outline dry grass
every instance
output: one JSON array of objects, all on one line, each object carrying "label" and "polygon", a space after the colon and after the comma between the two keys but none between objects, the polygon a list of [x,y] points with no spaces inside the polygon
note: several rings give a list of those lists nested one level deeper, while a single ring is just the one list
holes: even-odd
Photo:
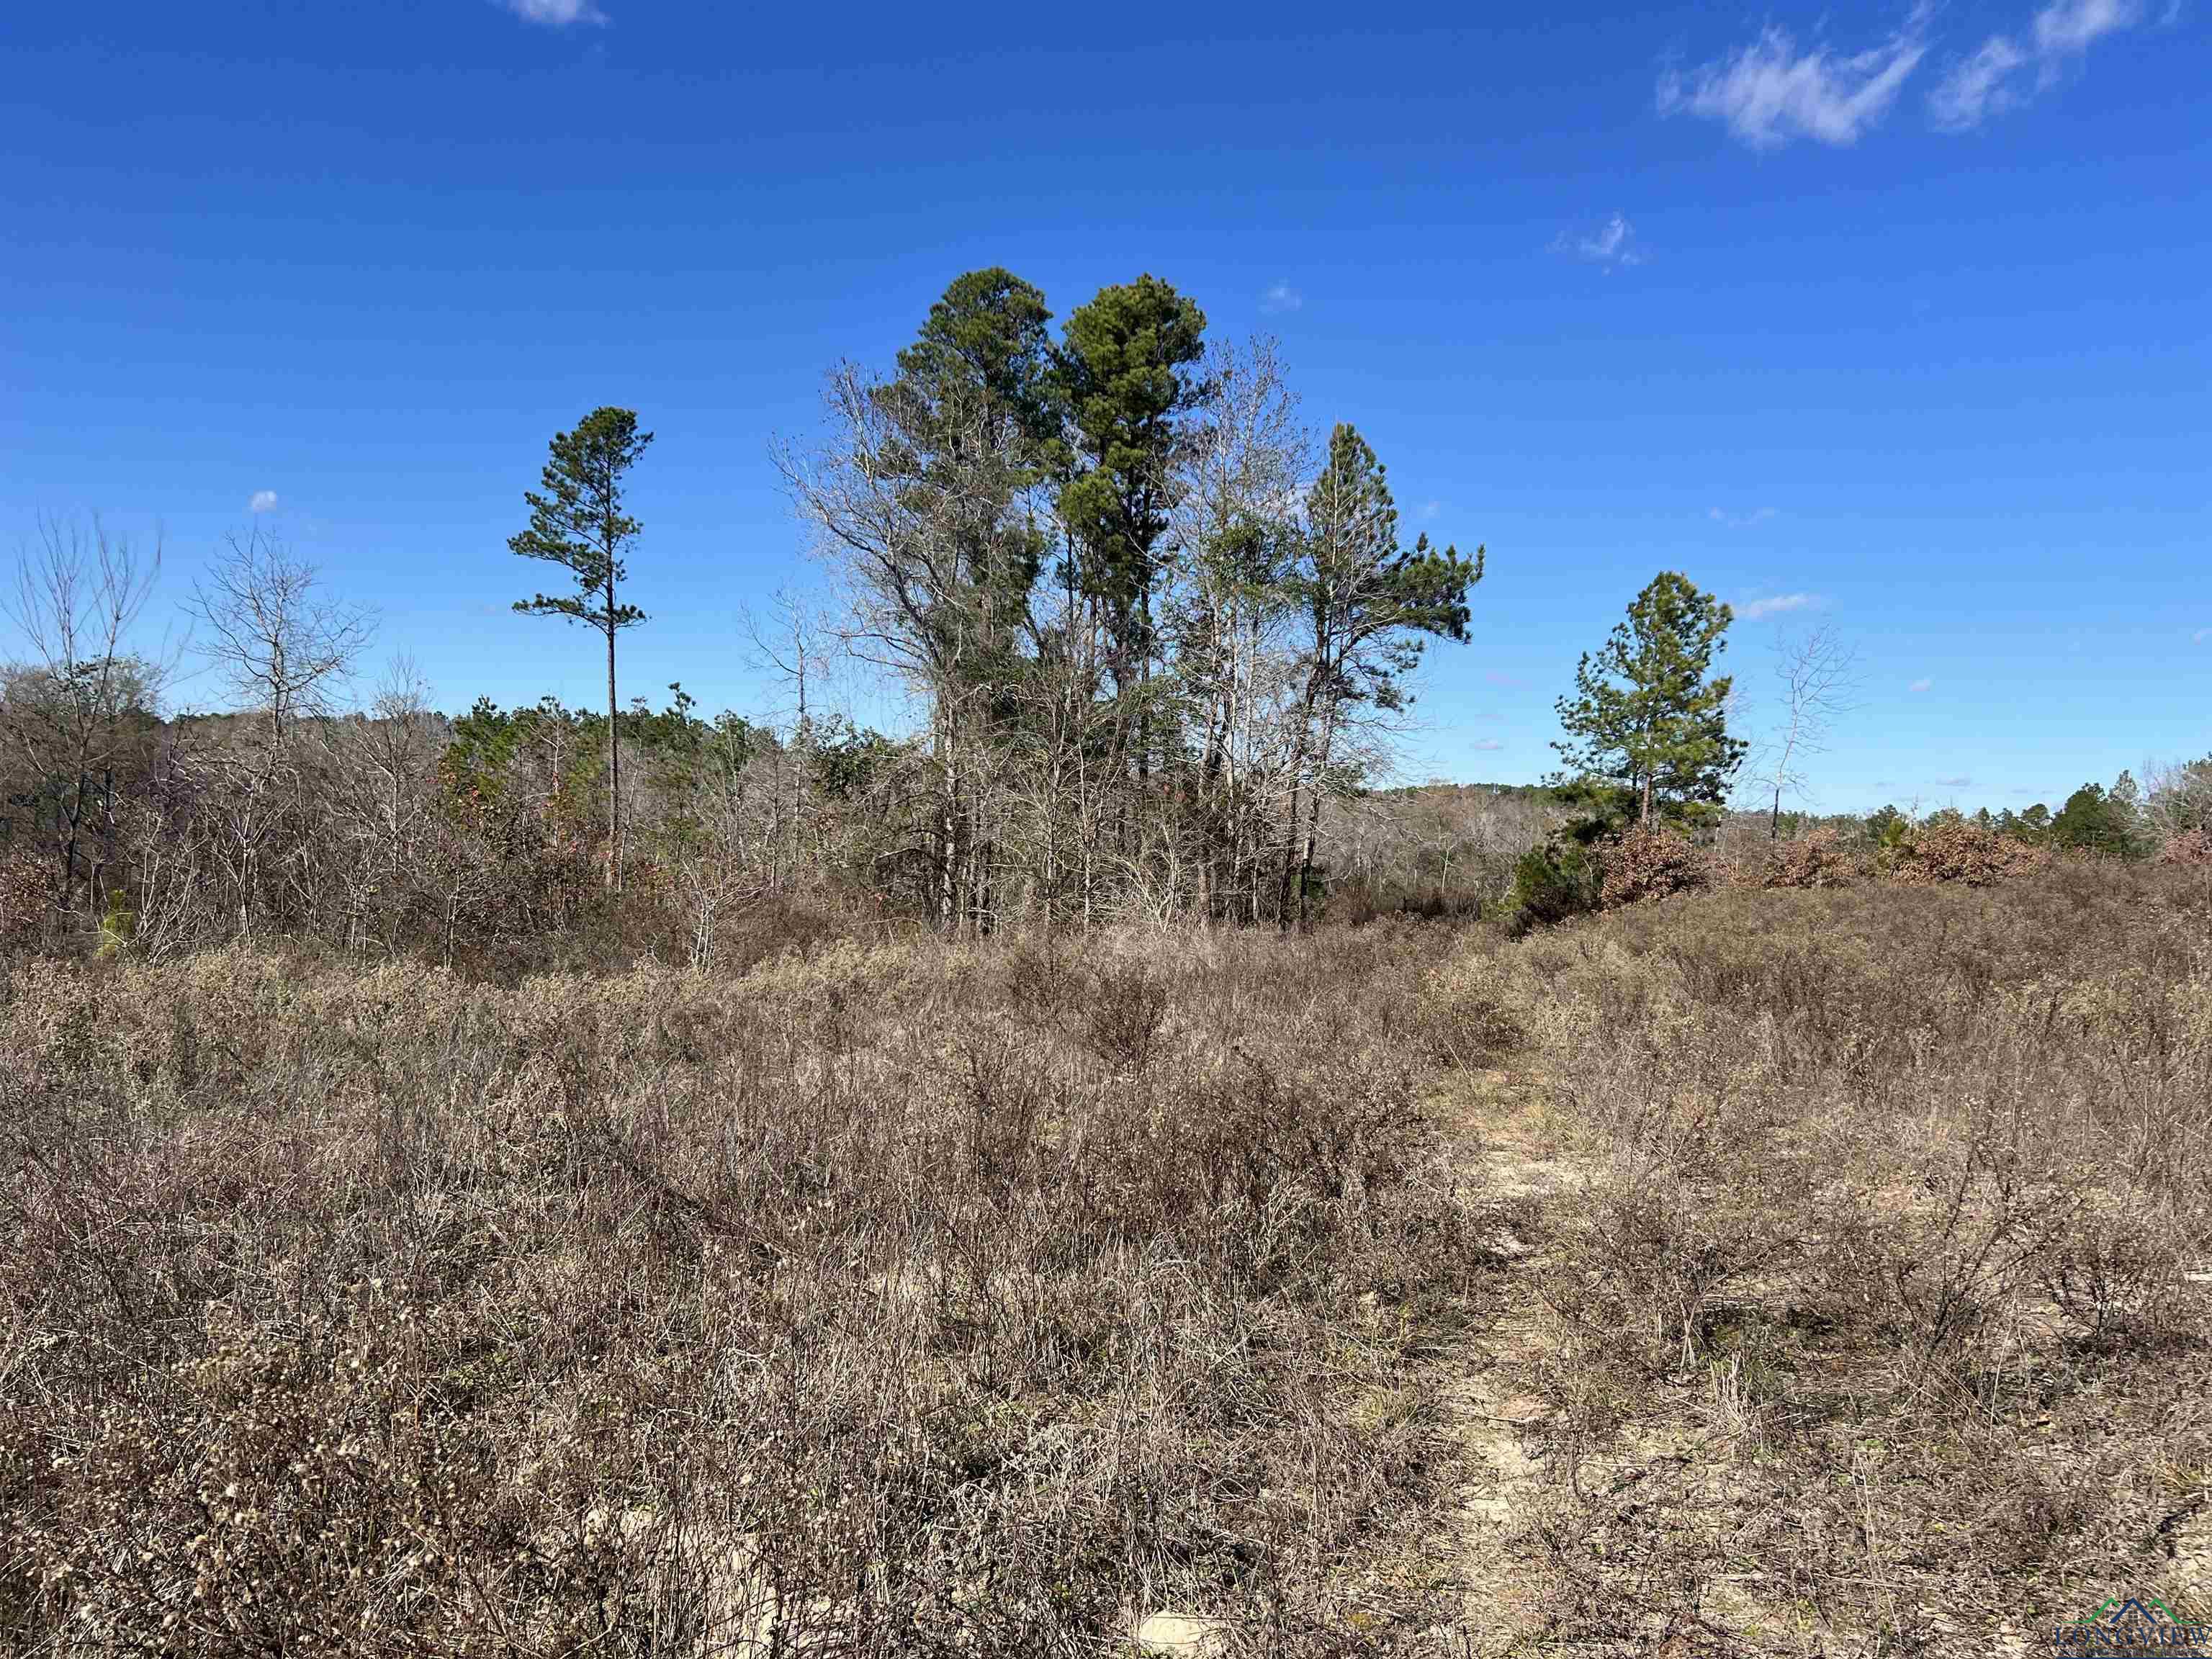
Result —
[{"label": "dry grass", "polygon": [[1455,1291],[1468,1270],[1461,1202],[1424,1182],[1430,1141],[1400,1023],[1437,933],[1376,928],[1314,944],[1256,937],[1050,951],[835,947],[724,983],[660,970],[492,988],[407,966],[366,969],[227,951],[162,967],[28,963],[10,975],[4,1012],[7,1250],[0,1273],[0,1625],[14,1645],[53,1652],[1078,1653],[1153,1609],[1195,1606],[1234,1620],[1255,1650],[1350,1652],[1428,1611],[1352,1569],[1419,1513],[1437,1442],[1402,1326],[1373,1310]]},{"label": "dry grass", "polygon": [[2002,888],[1730,892],[1631,910],[1530,942],[1515,964],[1528,985],[1561,1155],[1585,1172],[1575,1202],[1557,1206],[1530,1283],[1542,1333],[1524,1363],[1553,1412],[1539,1441],[1550,1472],[1512,1546],[1526,1637],[1561,1636],[1599,1607],[1628,1616],[1638,1644],[1683,1651],[1984,1652],[2007,1626],[2034,1644],[2123,1589],[2212,1613],[2212,1402],[2203,1386],[2212,1300],[2212,892],[2193,879],[2072,865]]},{"label": "dry grass", "polygon": [[[434,971],[223,951],[169,964],[23,962],[7,979],[0,1297],[0,1627],[17,1648],[50,1652],[1091,1654],[1164,1607],[1227,1618],[1240,1653],[1524,1652],[1609,1630],[1595,1651],[1982,1653],[2008,1625],[2033,1643],[2124,1588],[2203,1607],[2212,1564],[2212,1407],[2203,1388],[2212,1244],[2212,891],[2197,869],[2058,866],[1989,887],[1730,889],[1644,903],[1518,942],[1439,927],[991,947],[821,943],[727,981],[659,969],[485,986]],[[1468,1534],[1438,1525],[1479,1445],[1449,1443],[1477,1410],[1517,1484],[1487,1504],[1477,1616],[1462,1616]],[[1437,1126],[1515,1099],[1509,1211]]]}]

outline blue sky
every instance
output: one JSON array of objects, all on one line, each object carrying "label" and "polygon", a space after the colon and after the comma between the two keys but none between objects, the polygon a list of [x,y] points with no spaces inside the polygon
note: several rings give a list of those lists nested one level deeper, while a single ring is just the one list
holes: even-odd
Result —
[{"label": "blue sky", "polygon": [[2203,0],[1966,0],[1916,9],[1546,9],[1532,14],[1175,9],[732,9],[637,0],[395,0],[368,7],[125,3],[13,9],[0,36],[0,551],[23,542],[41,512],[93,512],[143,541],[162,526],[173,593],[256,501],[339,590],[381,611],[379,652],[411,651],[447,706],[595,695],[587,639],[506,611],[540,575],[504,551],[551,433],[600,403],[633,405],[659,435],[634,486],[647,532],[631,591],[653,620],[625,639],[624,695],[680,680],[710,708],[765,702],[741,664],[737,608],[811,572],[766,447],[811,429],[822,372],[840,356],[884,363],[960,270],[1001,263],[1040,285],[1060,315],[1107,283],[1154,271],[1199,300],[1216,335],[1277,334],[1314,422],[1354,422],[1387,460],[1409,524],[1491,553],[1470,647],[1433,653],[1409,772],[1530,781],[1551,766],[1552,702],[1644,580],[1674,567],[1738,605],[1731,658],[1762,721],[1777,629],[1825,621],[1857,646],[1863,686],[1814,777],[1820,805],[2017,804],[2212,746],[2212,133]]}]

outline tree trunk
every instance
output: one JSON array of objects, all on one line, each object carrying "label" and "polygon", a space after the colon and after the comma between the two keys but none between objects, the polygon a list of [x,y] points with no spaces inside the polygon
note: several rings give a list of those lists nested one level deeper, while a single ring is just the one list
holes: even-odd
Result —
[{"label": "tree trunk", "polygon": [[1298,924],[1301,933],[1309,931],[1310,921],[1310,902],[1311,872],[1317,835],[1318,817],[1322,800],[1322,790],[1317,787],[1310,794],[1308,823],[1298,878]]},{"label": "tree trunk", "polygon": [[1318,819],[1324,793],[1323,782],[1333,755],[1333,737],[1340,702],[1333,695],[1322,715],[1323,723],[1315,787],[1310,792],[1307,827],[1299,874],[1298,923],[1301,933],[1309,930],[1310,919],[1310,904],[1311,872],[1317,838]]},{"label": "tree trunk", "polygon": [[622,890],[619,760],[616,666],[615,584],[611,560],[607,580],[608,644],[607,680],[609,722],[608,738],[610,837],[605,884],[609,890],[619,893]]}]

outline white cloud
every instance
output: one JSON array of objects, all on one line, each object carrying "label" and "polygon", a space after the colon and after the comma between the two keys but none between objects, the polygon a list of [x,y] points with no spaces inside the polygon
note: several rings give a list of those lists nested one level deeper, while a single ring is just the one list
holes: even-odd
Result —
[{"label": "white cloud", "polygon": [[1954,67],[1929,94],[1929,110],[1936,125],[1944,131],[1965,131],[1976,125],[1989,116],[2012,107],[2022,100],[2013,82],[2015,72],[2028,62],[2028,56],[2007,36],[1993,34],[1974,55]]},{"label": "white cloud", "polygon": [[2049,55],[2082,52],[2103,35],[2134,27],[2143,17],[2142,7],[2133,0],[2055,0],[2037,13],[2033,29],[2039,52]]},{"label": "white cloud", "polygon": [[1777,516],[1777,510],[1771,507],[1761,507],[1746,514],[1732,514],[1717,506],[1709,509],[1708,516],[1711,520],[1732,527],[1745,527],[1762,523]]},{"label": "white cloud", "polygon": [[1935,783],[1940,787],[1957,789],[1970,787],[1973,781],[1970,775],[1950,776],[1934,779]]},{"label": "white cloud", "polygon": [[1683,112],[1723,122],[1736,137],[1756,149],[1773,149],[1800,137],[1846,147],[1883,119],[1926,52],[1924,7],[1915,10],[1899,32],[1878,46],[1841,58],[1818,46],[1800,54],[1788,32],[1770,24],[1751,45],[1685,75],[1671,66],[1662,73],[1657,88],[1657,106],[1662,116]]},{"label": "white cloud", "polygon": [[580,22],[603,26],[608,20],[590,0],[501,0],[507,9],[526,21],[554,28],[564,28]]},{"label": "white cloud", "polygon": [[1474,750],[1480,751],[1496,751],[1503,750],[1505,746],[1503,740],[1488,738],[1473,739],[1471,746]]},{"label": "white cloud", "polygon": [[1642,264],[1644,257],[1633,225],[1618,211],[1602,222],[1576,232],[1563,232],[1552,246],[1554,252],[1569,253],[1610,270],[1616,266],[1632,266]]},{"label": "white cloud", "polygon": [[1279,281],[1265,290],[1261,296],[1260,307],[1265,314],[1277,314],[1297,311],[1304,304],[1303,295],[1286,281]]},{"label": "white cloud", "polygon": [[1431,499],[1423,503],[1419,510],[1419,516],[1423,520],[1432,521],[1441,515],[1443,505],[1440,500]]},{"label": "white cloud", "polygon": [[1809,593],[1796,592],[1754,599],[1735,609],[1737,617],[1743,621],[1755,621],[1768,616],[1818,606],[1821,602],[1821,596]]},{"label": "white cloud", "polygon": [[2191,643],[2202,644],[2212,639],[2212,627],[2197,629],[2191,635]]},{"label": "white cloud", "polygon": [[247,505],[247,511],[251,514],[259,514],[273,511],[278,507],[278,496],[275,491],[268,489],[259,489],[252,494]]},{"label": "white cloud", "polygon": [[2070,61],[2080,58],[2101,37],[2136,27],[2147,15],[2142,0],[2051,0],[2033,15],[2025,46],[2008,34],[1992,34],[1972,56],[1954,65],[1929,95],[1930,115],[1938,128],[1958,132],[1972,129],[1990,117],[2018,106],[2056,83]]},{"label": "white cloud", "polygon": [[1931,690],[1933,683],[1932,678],[1922,678],[1911,683],[1906,690],[1912,693],[1923,693]]}]

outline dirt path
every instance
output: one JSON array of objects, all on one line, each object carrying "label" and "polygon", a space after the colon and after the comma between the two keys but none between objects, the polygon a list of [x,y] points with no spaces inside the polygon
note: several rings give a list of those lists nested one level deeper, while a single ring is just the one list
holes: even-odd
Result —
[{"label": "dirt path", "polygon": [[1462,1477],[1446,1518],[1445,1551],[1460,1610],[1454,1629],[1439,1632],[1445,1652],[1473,1656],[1507,1652],[1546,1620],[1516,1588],[1514,1542],[1553,1474],[1544,1433],[1551,1407],[1534,1389],[1533,1370],[1544,1337],[1531,1273],[1541,1260],[1542,1216],[1577,1188],[1580,1173],[1555,1149],[1544,1128],[1542,1085],[1522,1073],[1492,1070],[1467,1076],[1437,1107],[1452,1141],[1453,1173],[1498,1213],[1485,1241],[1498,1264],[1491,1297],[1438,1352],[1437,1396],[1444,1431],[1462,1453]]}]

